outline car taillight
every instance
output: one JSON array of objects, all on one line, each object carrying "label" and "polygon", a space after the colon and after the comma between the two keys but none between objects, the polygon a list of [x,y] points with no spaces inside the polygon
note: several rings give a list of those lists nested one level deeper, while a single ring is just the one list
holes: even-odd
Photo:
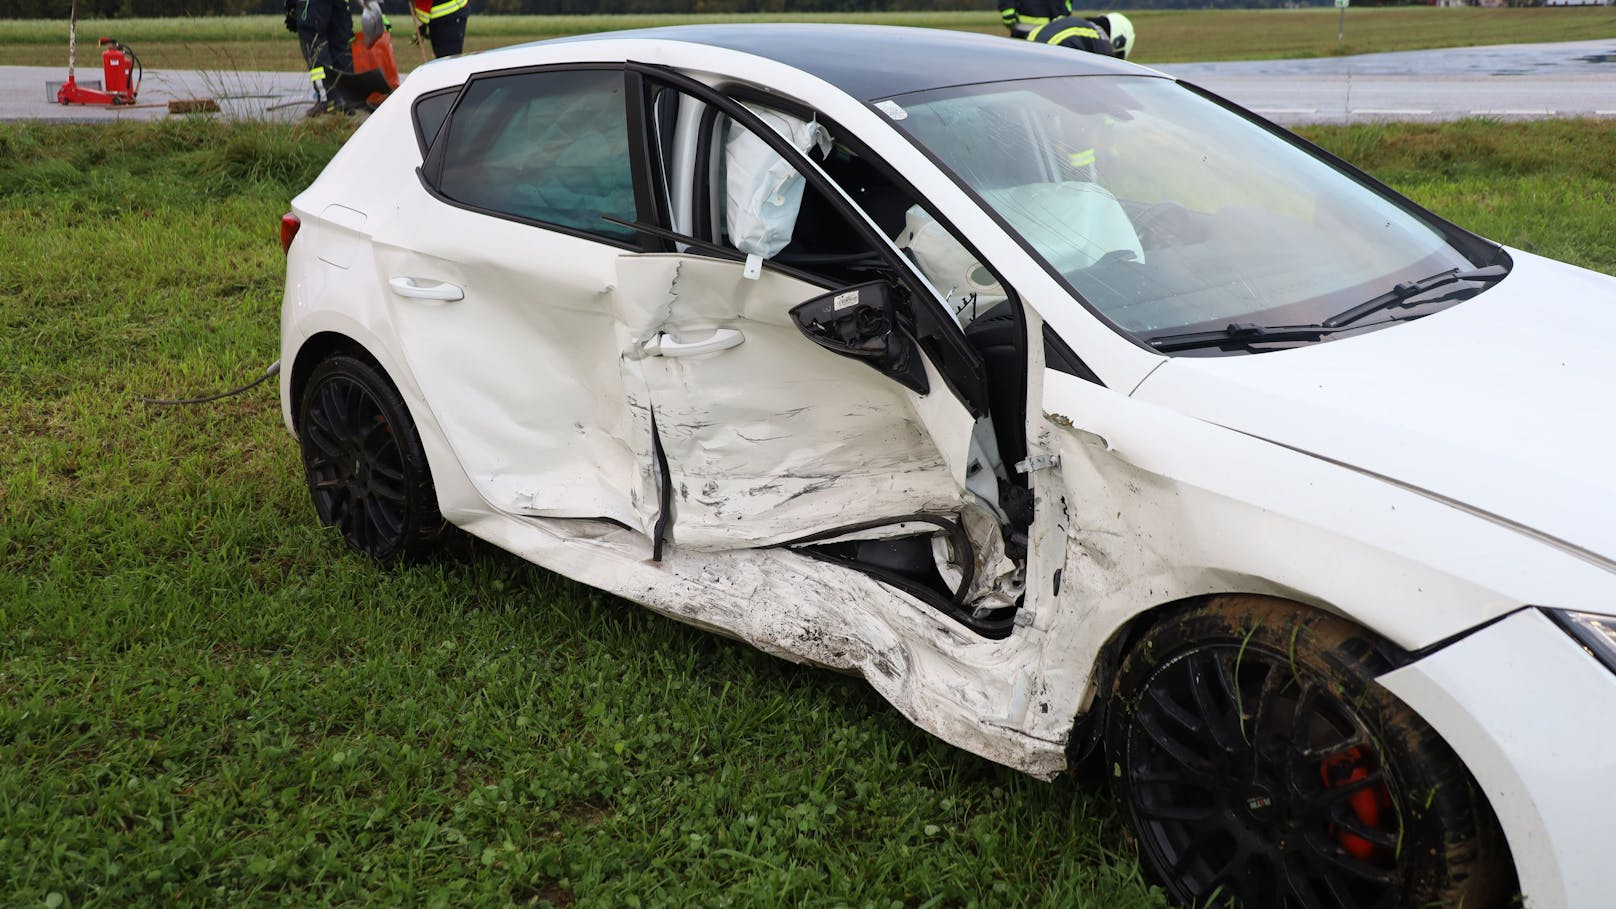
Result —
[{"label": "car taillight", "polygon": [[289,248],[301,225],[300,219],[293,212],[287,212],[282,216],[280,224],[280,240],[284,253],[289,253]]}]

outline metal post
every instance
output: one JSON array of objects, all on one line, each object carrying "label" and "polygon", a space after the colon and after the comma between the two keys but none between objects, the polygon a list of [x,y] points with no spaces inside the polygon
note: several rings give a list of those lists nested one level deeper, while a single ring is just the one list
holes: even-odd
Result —
[{"label": "metal post", "polygon": [[70,9],[70,32],[68,78],[67,83],[74,84],[74,76],[76,52],[76,0],[73,0]]},{"label": "metal post", "polygon": [[1341,44],[1344,38],[1344,18],[1347,5],[1338,1],[1337,5],[1339,9],[1338,30],[1338,45]]}]

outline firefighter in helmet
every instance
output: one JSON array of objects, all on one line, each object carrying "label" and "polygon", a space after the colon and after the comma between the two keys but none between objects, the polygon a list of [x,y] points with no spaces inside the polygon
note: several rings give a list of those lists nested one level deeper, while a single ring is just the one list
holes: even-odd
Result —
[{"label": "firefighter in helmet", "polygon": [[998,0],[1002,21],[1009,30],[1012,37],[1023,38],[1027,37],[1036,29],[1060,17],[1069,16],[1072,10],[1071,0]]},{"label": "firefighter in helmet", "polygon": [[1026,36],[1027,40],[1126,59],[1133,51],[1135,42],[1134,31],[1131,21],[1121,13],[1110,13],[1088,19],[1071,16],[1058,18],[1040,26]]}]

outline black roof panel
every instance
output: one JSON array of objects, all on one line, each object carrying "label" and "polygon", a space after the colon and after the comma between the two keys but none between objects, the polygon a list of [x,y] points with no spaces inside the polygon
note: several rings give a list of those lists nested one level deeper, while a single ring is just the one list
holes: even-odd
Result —
[{"label": "black roof panel", "polygon": [[676,26],[591,34],[556,40],[569,42],[617,38],[652,38],[715,46],[772,59],[822,78],[865,102],[931,88],[1015,79],[1072,75],[1145,74],[1149,71],[1115,59],[1090,53],[1001,37],[944,29],[809,23],[680,25]]}]

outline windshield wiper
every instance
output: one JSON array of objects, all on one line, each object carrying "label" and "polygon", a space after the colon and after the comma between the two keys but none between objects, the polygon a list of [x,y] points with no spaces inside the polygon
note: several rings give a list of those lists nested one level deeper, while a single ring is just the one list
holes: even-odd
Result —
[{"label": "windshield wiper", "polygon": [[1346,310],[1323,321],[1321,327],[1329,329],[1339,328],[1378,311],[1406,303],[1411,298],[1445,285],[1468,281],[1489,282],[1501,279],[1509,273],[1509,269],[1501,264],[1470,270],[1451,269],[1419,280],[1400,283],[1387,292]]},{"label": "windshield wiper", "polygon": [[1265,326],[1254,323],[1231,323],[1224,328],[1205,331],[1162,335],[1147,339],[1147,343],[1154,349],[1165,352],[1220,346],[1247,346],[1260,343],[1311,342],[1320,340],[1336,330],[1322,325]]},{"label": "windshield wiper", "polygon": [[1452,269],[1423,279],[1398,284],[1392,290],[1316,324],[1269,326],[1252,323],[1231,323],[1221,329],[1155,336],[1146,340],[1153,349],[1164,352],[1213,347],[1248,347],[1255,344],[1294,342],[1316,342],[1336,333],[1360,327],[1351,324],[1375,312],[1406,303],[1412,298],[1444,285],[1471,281],[1488,282],[1499,280],[1508,274],[1508,268],[1501,264],[1467,271]]}]

